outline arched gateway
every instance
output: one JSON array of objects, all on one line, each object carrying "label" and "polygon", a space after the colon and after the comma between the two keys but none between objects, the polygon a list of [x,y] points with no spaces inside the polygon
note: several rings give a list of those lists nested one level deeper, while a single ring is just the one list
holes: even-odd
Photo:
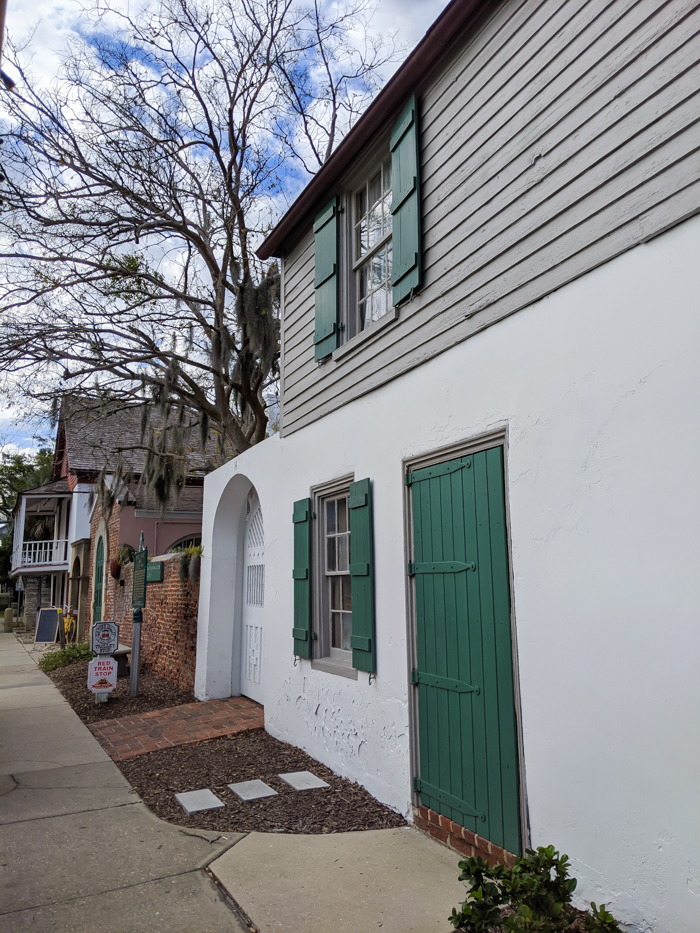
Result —
[{"label": "arched gateway", "polygon": [[219,498],[210,528],[203,527],[203,547],[195,685],[195,693],[199,699],[244,695],[263,704],[265,687],[264,634],[265,570],[263,513],[257,491],[246,476],[237,473],[229,479]]}]

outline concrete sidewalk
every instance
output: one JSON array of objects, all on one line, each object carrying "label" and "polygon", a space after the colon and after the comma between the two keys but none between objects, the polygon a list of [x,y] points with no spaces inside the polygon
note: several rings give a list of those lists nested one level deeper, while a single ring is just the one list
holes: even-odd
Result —
[{"label": "concrete sidewalk", "polygon": [[64,933],[93,933],[97,929],[118,933],[241,933],[243,927],[202,868],[243,837],[177,829],[152,815],[56,689],[13,635],[0,634],[0,889],[0,929],[5,933],[33,931]]},{"label": "concrete sidewalk", "polygon": [[412,828],[324,835],[226,834],[180,829],[158,819],[143,804],[117,768],[29,654],[13,635],[0,635],[0,927],[3,933],[69,933],[157,933],[241,933],[252,928],[242,925],[226,897],[202,869],[206,866],[261,933],[449,933],[448,915],[464,898],[464,885],[457,880],[459,855]]}]

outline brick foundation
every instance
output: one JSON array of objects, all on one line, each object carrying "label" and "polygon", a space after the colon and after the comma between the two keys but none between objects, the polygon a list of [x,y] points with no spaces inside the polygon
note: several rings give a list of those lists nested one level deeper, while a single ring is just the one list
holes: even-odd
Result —
[{"label": "brick foundation", "polygon": [[514,864],[516,856],[433,810],[422,805],[413,809],[414,825],[428,834],[433,838],[451,848],[465,857],[480,857],[490,865],[503,864],[511,868]]}]

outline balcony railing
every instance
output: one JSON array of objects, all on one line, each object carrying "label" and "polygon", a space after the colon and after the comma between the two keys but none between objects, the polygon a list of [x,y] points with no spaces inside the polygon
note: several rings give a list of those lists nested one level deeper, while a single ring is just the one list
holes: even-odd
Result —
[{"label": "balcony railing", "polygon": [[41,565],[55,565],[68,563],[68,539],[64,540],[32,541],[22,543],[21,558],[21,563],[17,564],[13,561],[14,566],[31,567]]}]

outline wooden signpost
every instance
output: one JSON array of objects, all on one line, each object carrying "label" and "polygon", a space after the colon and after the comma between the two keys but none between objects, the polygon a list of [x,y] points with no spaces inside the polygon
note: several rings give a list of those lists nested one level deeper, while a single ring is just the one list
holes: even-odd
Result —
[{"label": "wooden signpost", "polygon": [[148,552],[143,543],[143,534],[142,532],[139,550],[135,552],[134,561],[132,599],[133,616],[130,684],[130,696],[137,696],[139,691],[140,643],[141,635],[142,611],[146,604],[147,569],[148,565]]}]

